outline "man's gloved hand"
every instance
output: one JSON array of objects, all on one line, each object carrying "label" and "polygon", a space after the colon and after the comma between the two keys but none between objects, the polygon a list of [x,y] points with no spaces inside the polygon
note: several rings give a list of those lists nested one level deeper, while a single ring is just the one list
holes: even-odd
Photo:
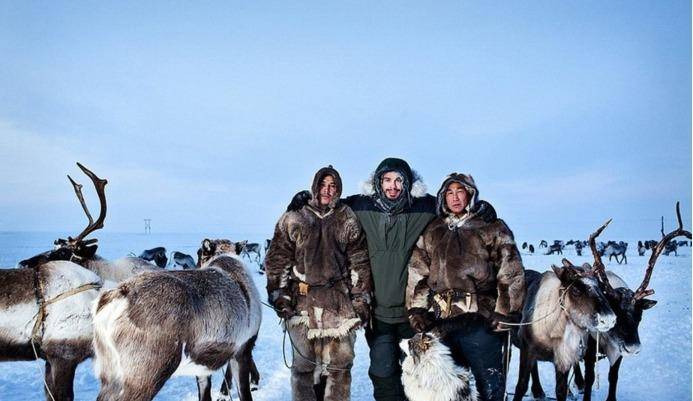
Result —
[{"label": "man's gloved hand", "polygon": [[502,323],[509,323],[516,324],[521,322],[522,318],[522,313],[511,313],[507,315],[504,315],[497,312],[494,312],[492,319],[491,326],[492,330],[496,332],[503,332],[511,330],[513,326],[507,325]]},{"label": "man's gloved hand", "polygon": [[497,215],[495,210],[491,204],[486,201],[480,200],[474,206],[474,208],[470,211],[483,219],[487,223],[493,222],[497,219]]},{"label": "man's gloved hand", "polygon": [[428,318],[426,310],[422,308],[412,308],[409,312],[409,318],[410,326],[418,333],[426,331],[432,325],[432,321]]},{"label": "man's gloved hand", "polygon": [[287,207],[286,211],[296,211],[300,210],[303,206],[307,205],[310,200],[312,196],[310,192],[306,190],[299,192],[295,194],[290,203]]},{"label": "man's gloved hand", "polygon": [[370,310],[370,306],[365,299],[361,298],[356,298],[352,301],[352,305],[357,316],[361,321],[363,327],[367,327],[370,321],[371,312]]},{"label": "man's gloved hand", "polygon": [[290,318],[296,314],[291,304],[291,300],[281,297],[275,301],[274,306],[276,312],[279,317],[286,320]]}]

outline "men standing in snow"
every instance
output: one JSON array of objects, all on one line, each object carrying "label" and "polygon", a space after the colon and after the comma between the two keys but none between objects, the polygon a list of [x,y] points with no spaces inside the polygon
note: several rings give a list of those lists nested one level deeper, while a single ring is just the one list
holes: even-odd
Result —
[{"label": "men standing in snow", "polygon": [[335,169],[329,166],[319,170],[314,176],[310,201],[299,209],[284,213],[277,224],[265,262],[268,296],[278,315],[284,319],[293,348],[293,362],[291,370],[292,400],[297,401],[314,401],[322,390],[319,382],[324,382],[324,401],[342,401],[350,399],[351,368],[354,356],[355,330],[369,322],[372,283],[366,241],[354,212],[339,200],[342,188],[341,178]]},{"label": "men standing in snow", "polygon": [[503,401],[505,389],[505,378],[502,366],[502,347],[510,326],[502,324],[519,322],[525,292],[524,269],[512,232],[501,218],[489,223],[480,218],[474,211],[478,196],[476,184],[470,175],[453,173],[444,180],[438,192],[438,217],[429,224],[417,242],[409,262],[407,301],[410,324],[418,332],[427,331],[435,320],[435,326],[444,333],[443,342],[450,347],[453,357],[458,364],[472,369],[481,401]]},{"label": "men standing in snow", "polygon": [[[436,198],[426,193],[423,182],[404,160],[397,158],[386,158],[378,165],[370,181],[367,193],[348,197],[344,202],[352,208],[366,234],[374,287],[373,317],[366,331],[366,337],[370,350],[370,364],[369,373],[374,389],[374,398],[378,401],[401,401],[406,399],[401,381],[401,360],[403,356],[398,343],[403,339],[410,338],[414,333],[408,321],[405,306],[405,292],[407,284],[407,264],[416,241],[426,226],[436,215]],[[490,204],[480,200],[475,206],[475,213],[490,221],[495,220],[495,212]],[[301,204],[299,192],[294,198],[289,208],[295,208]]]}]

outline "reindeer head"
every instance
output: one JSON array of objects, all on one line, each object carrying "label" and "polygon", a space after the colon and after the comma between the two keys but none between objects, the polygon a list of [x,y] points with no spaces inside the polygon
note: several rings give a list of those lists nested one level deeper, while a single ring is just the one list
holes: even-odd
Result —
[{"label": "reindeer head", "polygon": [[576,266],[566,259],[562,259],[563,267],[551,266],[561,283],[562,291],[560,295],[561,306],[568,314],[571,321],[579,327],[591,331],[607,331],[614,326],[616,317],[607,300],[596,276],[589,265]]},{"label": "reindeer head", "polygon": [[216,256],[224,254],[235,256],[239,256],[245,246],[244,242],[235,243],[226,239],[217,239],[213,240],[209,239],[204,239],[200,247],[197,252],[198,258],[197,266],[198,268],[204,265]]},{"label": "reindeer head", "polygon": [[685,236],[691,239],[691,233],[683,229],[679,203],[677,202],[676,209],[679,226],[677,230],[665,235],[662,227],[662,240],[652,247],[653,251],[646,267],[645,278],[637,290],[633,291],[625,286],[613,288],[609,281],[603,264],[594,244],[597,236],[601,233],[611,220],[606,223],[599,229],[591,235],[589,240],[595,260],[594,265],[594,270],[597,275],[608,300],[617,317],[616,325],[604,335],[614,344],[618,346],[620,352],[627,355],[639,352],[640,343],[638,330],[643,311],[649,309],[655,305],[657,301],[645,298],[655,293],[653,289],[647,289],[652,272],[658,257],[672,239],[679,236]]},{"label": "reindeer head", "polygon": [[31,258],[20,261],[18,266],[25,268],[35,268],[46,262],[56,260],[63,260],[72,261],[79,264],[84,265],[86,261],[95,257],[98,239],[84,239],[87,235],[103,227],[107,209],[105,194],[105,187],[107,180],[98,178],[94,173],[78,162],[77,165],[92,181],[95,187],[100,203],[100,213],[95,223],[86,205],[82,192],[82,185],[77,183],[68,174],[68,177],[87,217],[89,222],[86,228],[74,238],[70,237],[66,239],[58,239],[54,241],[54,249],[35,256]]}]

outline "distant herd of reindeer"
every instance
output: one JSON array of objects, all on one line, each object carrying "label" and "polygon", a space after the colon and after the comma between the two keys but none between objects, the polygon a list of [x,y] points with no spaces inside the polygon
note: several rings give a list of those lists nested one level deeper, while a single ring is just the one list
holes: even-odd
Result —
[{"label": "distant herd of reindeer", "polygon": [[[105,181],[78,163],[79,168],[93,181],[100,203],[100,213],[94,222],[82,195],[82,186],[69,178],[90,223],[77,237],[55,240],[53,249],[21,261],[15,269],[0,269],[0,361],[45,359],[45,392],[47,401],[70,401],[74,399],[73,382],[77,364],[94,356],[94,370],[100,382],[99,401],[152,400],[172,374],[197,376],[199,400],[211,401],[211,373],[226,366],[220,399],[229,399],[233,381],[237,384],[240,401],[252,401],[251,388],[259,382],[259,373],[252,356],[261,321],[260,296],[242,260],[242,255],[261,266],[260,244],[204,239],[197,253],[197,262],[189,255],[174,251],[169,259],[164,248],[155,248],[138,255],[108,261],[96,254],[98,240],[85,237],[103,227],[106,214]],[[539,379],[537,361],[551,361],[555,367],[557,400],[566,400],[568,375],[572,368],[578,385],[584,388],[584,400],[590,400],[598,352],[605,354],[610,362],[608,401],[615,401],[618,373],[622,358],[637,353],[640,348],[638,329],[643,311],[654,306],[656,301],[646,298],[655,292],[647,287],[657,259],[678,236],[692,237],[683,227],[677,202],[678,228],[657,242],[647,241],[651,253],[642,283],[634,292],[614,273],[606,270],[601,258],[621,244],[609,242],[601,245],[595,240],[611,221],[605,223],[585,241],[568,241],[567,245],[589,247],[594,257],[593,264],[574,265],[567,259],[543,273],[526,269],[527,294],[521,323],[512,329],[512,343],[520,349],[520,370],[513,400],[521,401],[532,379],[531,391],[535,398],[545,397]],[[551,247],[543,240],[541,246],[560,254],[564,244],[557,240]],[[584,378],[578,365],[581,360],[586,364]],[[525,243],[522,247],[532,252],[534,247]],[[179,266],[183,269],[167,270],[165,266]]]},{"label": "distant herd of reindeer", "polygon": [[[618,264],[627,263],[627,258],[626,254],[628,243],[623,241],[609,241],[605,242],[599,242],[595,245],[600,257],[608,257],[609,262],[614,257]],[[583,249],[588,246],[588,241],[572,240],[565,242],[561,240],[554,240],[550,246],[546,240],[541,240],[538,248],[545,248],[548,250],[543,255],[562,255],[565,247],[573,245],[577,256],[582,256]],[[678,257],[678,247],[690,247],[692,242],[684,240],[670,240],[665,245],[662,253],[668,257],[672,252]],[[648,250],[653,252],[659,241],[651,240],[639,240],[637,250],[639,256],[644,256]],[[523,241],[522,248],[532,254],[536,253],[534,245]],[[662,229],[662,237],[665,236],[663,228]]]}]

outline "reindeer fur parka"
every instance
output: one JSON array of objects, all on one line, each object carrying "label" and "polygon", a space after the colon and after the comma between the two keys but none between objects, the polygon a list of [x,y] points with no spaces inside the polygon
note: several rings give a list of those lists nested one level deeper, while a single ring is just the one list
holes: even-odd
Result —
[{"label": "reindeer fur parka", "polygon": [[[521,311],[525,292],[524,273],[521,259],[511,231],[500,218],[489,224],[470,211],[478,200],[478,191],[471,176],[455,173],[446,178],[438,193],[438,217],[430,223],[418,240],[408,265],[407,306],[409,313],[433,311],[439,319],[451,318],[466,313],[478,313],[491,322],[495,312],[504,315]],[[457,216],[450,214],[445,205],[445,191],[452,182],[457,182],[464,186],[470,195],[470,201],[464,214]]]},{"label": "reindeer fur parka", "polygon": [[[353,211],[338,200],[343,186],[338,172],[330,166],[320,169],[314,177],[311,201],[299,210],[284,213],[277,224],[265,263],[269,300],[273,305],[281,297],[290,301],[296,314],[287,321],[290,326],[305,324],[308,329],[307,338],[344,337],[354,328],[358,328],[361,322],[354,309],[356,302],[369,304],[372,285],[366,239]],[[338,190],[329,206],[321,206],[319,202],[320,183],[326,175],[332,175]]]}]

